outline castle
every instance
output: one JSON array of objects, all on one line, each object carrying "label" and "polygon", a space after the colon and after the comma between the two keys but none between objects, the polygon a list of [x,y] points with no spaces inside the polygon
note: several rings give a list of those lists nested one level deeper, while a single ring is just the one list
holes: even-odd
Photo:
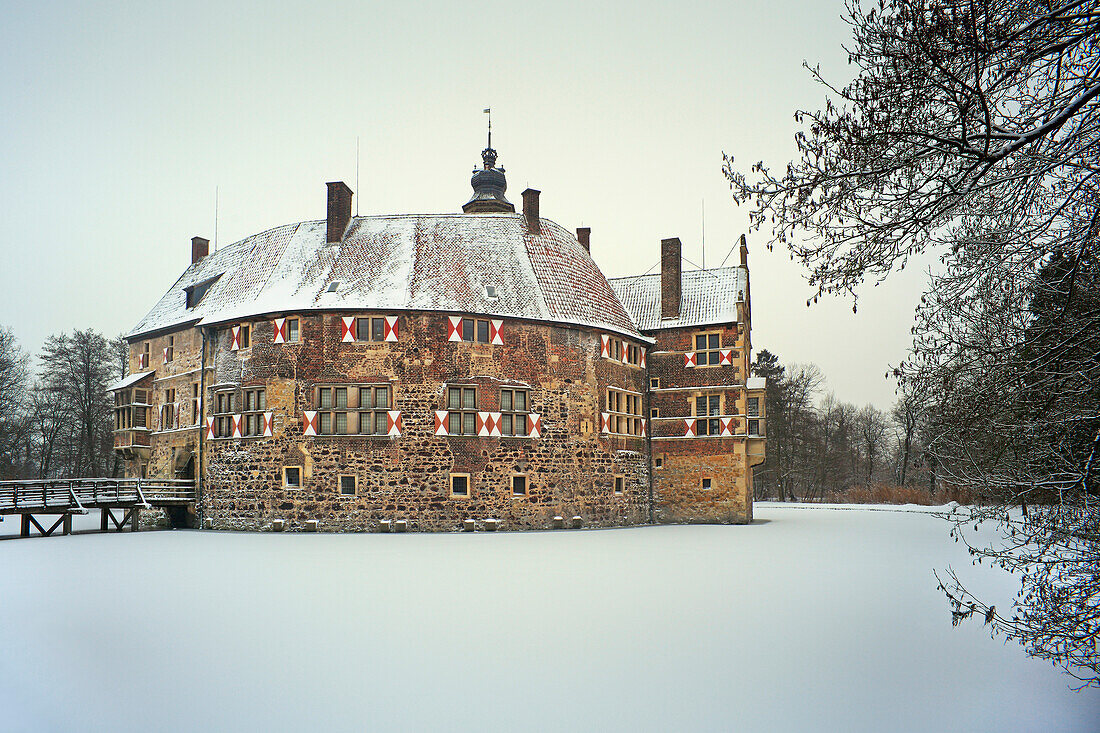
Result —
[{"label": "castle", "polygon": [[441,530],[479,527],[517,529],[679,522],[744,523],[752,521],[752,472],[764,459],[764,380],[749,377],[751,320],[747,249],[742,237],[739,267],[685,271],[678,238],[662,240],[660,274],[606,280],[590,255],[590,229],[571,232],[539,215],[539,190],[523,191],[521,213],[508,201],[505,175],[490,145],[471,181],[474,191],[461,214],[351,216],[352,191],[342,182],[327,183],[327,218],[272,228],[210,253],[207,239],[192,239],[190,266],[129,334],[129,375],[111,387],[115,406],[114,444],[132,476],[196,479],[197,505],[170,517],[172,524],[220,529],[318,529],[322,531]]}]

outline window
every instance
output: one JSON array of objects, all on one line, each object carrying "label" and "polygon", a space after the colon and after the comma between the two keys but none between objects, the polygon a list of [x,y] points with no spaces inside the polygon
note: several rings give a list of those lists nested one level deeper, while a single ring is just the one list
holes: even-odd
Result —
[{"label": "window", "polygon": [[338,489],[340,494],[343,495],[354,496],[357,492],[357,477],[354,475],[340,475],[338,478]]},{"label": "window", "polygon": [[361,317],[356,319],[356,341],[385,341],[385,317]]},{"label": "window", "polygon": [[189,309],[196,307],[206,294],[210,288],[218,279],[220,275],[211,279],[186,287],[185,286],[186,306]]},{"label": "window", "polygon": [[472,435],[476,434],[477,395],[475,387],[448,387],[447,406],[449,411],[447,429],[449,434],[456,435]]},{"label": "window", "polygon": [[655,468],[659,469],[663,467],[663,463],[664,459],[663,456],[655,457],[654,462]]},{"label": "window", "polygon": [[178,427],[177,415],[175,407],[176,395],[176,390],[172,388],[164,390],[164,396],[161,408],[161,415],[160,430],[168,430]]},{"label": "window", "polygon": [[651,408],[651,418],[659,418],[659,408]]},{"label": "window", "polygon": [[460,332],[462,341],[485,343],[490,343],[490,324],[488,320],[482,319],[462,318]]},{"label": "window", "polygon": [[319,409],[319,426],[318,433],[323,434],[347,434],[348,387],[319,387],[317,405]]},{"label": "window", "polygon": [[289,343],[297,343],[300,339],[300,323],[299,318],[286,318],[286,328],[287,332],[286,341]]},{"label": "window", "polygon": [[660,389],[660,378],[650,378],[650,389]]},{"label": "window", "polygon": [[199,395],[200,385],[197,381],[192,384],[191,407],[192,425],[200,425]]},{"label": "window", "polygon": [[251,347],[250,334],[250,324],[241,324],[239,327],[239,349],[247,349]]},{"label": "window", "polygon": [[720,435],[720,422],[718,418],[721,414],[721,395],[714,395],[700,395],[695,398],[694,413],[697,418],[710,418],[708,419],[696,419],[696,434],[701,436],[706,435]]},{"label": "window", "polygon": [[749,397],[747,400],[747,417],[760,417],[759,406],[759,397]]},{"label": "window", "polygon": [[242,435],[247,436],[258,436],[263,434],[263,412],[266,408],[266,392],[264,388],[245,389],[244,396],[244,412],[242,420]]},{"label": "window", "polygon": [[470,478],[468,474],[450,474],[450,496],[458,498],[468,498],[470,495]]},{"label": "window", "polygon": [[143,349],[138,358],[138,362],[139,369],[147,369],[150,364],[149,356],[150,356],[150,342],[143,342]]},{"label": "window", "polygon": [[701,479],[701,484],[700,488],[703,490],[708,490],[708,491],[712,489],[712,479],[708,477]]},{"label": "window", "polygon": [[616,339],[612,343],[612,358],[618,361],[623,361],[623,341]]},{"label": "window", "polygon": [[612,433],[637,436],[641,435],[641,394],[615,389],[607,389],[607,412],[609,413],[608,432]]},{"label": "window", "polygon": [[147,411],[149,407],[145,404],[146,390],[122,390],[115,393],[114,399],[115,403],[115,420],[116,430],[126,430],[136,428],[145,428],[147,424]]},{"label": "window", "polygon": [[512,389],[506,388],[501,390],[500,397],[500,406],[501,414],[500,431],[502,435],[526,436],[528,432],[528,424],[527,413],[529,408],[528,391],[524,389]]},{"label": "window", "polygon": [[527,475],[517,474],[512,476],[512,496],[517,497],[527,497]]},{"label": "window", "polygon": [[614,476],[614,495],[622,495],[624,490],[624,476]]},{"label": "window", "polygon": [[387,435],[387,412],[392,406],[391,385],[328,385],[317,387],[314,405],[318,411],[318,435],[333,435],[357,434],[365,435]]},{"label": "window", "polygon": [[641,347],[633,344],[626,344],[625,347],[624,357],[624,362],[631,365],[640,366]]},{"label": "window", "polygon": [[391,407],[392,402],[390,385],[372,385],[358,387],[359,433],[366,434],[387,435],[387,412]]},{"label": "window", "polygon": [[283,469],[283,487],[291,489],[299,489],[302,485],[301,467],[295,466],[285,466]]},{"label": "window", "polygon": [[215,437],[220,438],[225,438],[232,437],[233,431],[234,393],[230,391],[224,391],[215,393],[214,425],[215,429]]},{"label": "window", "polygon": [[720,332],[696,334],[695,338],[696,362],[697,366],[719,365],[720,361]]},{"label": "window", "polygon": [[168,344],[165,350],[165,362],[168,363],[172,362],[174,359],[174,335],[170,335],[168,338]]},{"label": "window", "polygon": [[759,419],[748,419],[748,431],[749,435],[756,436],[764,435],[762,429],[762,421]]}]

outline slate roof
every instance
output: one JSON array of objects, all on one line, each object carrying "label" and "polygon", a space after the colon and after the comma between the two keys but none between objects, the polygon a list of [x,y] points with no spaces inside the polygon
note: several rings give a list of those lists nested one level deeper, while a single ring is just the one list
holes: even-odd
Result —
[{"label": "slate roof", "polygon": [[644,332],[664,328],[686,327],[737,322],[737,303],[744,301],[748,284],[747,271],[739,266],[719,269],[682,271],[680,317],[673,319],[661,319],[660,286],[660,273],[610,279],[609,283],[638,329]]},{"label": "slate roof", "polygon": [[[226,323],[275,313],[346,310],[423,310],[530,319],[593,327],[635,337],[640,335],[602,273],[572,234],[552,221],[541,219],[541,233],[529,234],[522,214],[445,214],[353,217],[341,242],[326,244],[326,221],[310,221],[273,228],[222,248],[192,265],[127,336],[133,338],[182,325]],[[195,308],[186,307],[186,289],[217,278]],[[497,298],[487,297],[486,285],[495,286]],[[334,292],[327,291],[333,282],[338,283]]]}]

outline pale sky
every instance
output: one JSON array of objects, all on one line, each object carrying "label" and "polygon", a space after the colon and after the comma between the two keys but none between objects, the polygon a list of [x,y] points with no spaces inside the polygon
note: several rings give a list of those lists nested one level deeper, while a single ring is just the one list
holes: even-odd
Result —
[{"label": "pale sky", "polygon": [[[26,350],[36,354],[47,334],[92,327],[108,335],[129,331],[188,266],[191,236],[215,237],[215,187],[219,192],[217,239],[221,246],[283,223],[325,218],[325,181],[343,180],[354,189],[359,214],[457,212],[470,195],[469,176],[485,143],[485,107],[493,108],[493,141],[507,174],[513,204],[527,185],[541,190],[541,214],[567,227],[591,226],[593,256],[608,277],[640,274],[658,262],[661,238],[679,236],[687,258],[700,264],[703,206],[707,265],[715,267],[746,228],[747,210],[734,208],[721,168],[723,150],[747,165],[761,159],[782,168],[793,153],[794,109],[821,107],[825,95],[801,66],[805,58],[842,84],[851,72],[842,45],[850,40],[840,0],[781,0],[769,2],[651,3],[353,3],[349,2],[5,3],[0,28],[0,162],[0,325],[12,328]],[[805,308],[812,291],[785,251],[767,252],[763,232],[749,235],[755,351],[766,347],[786,362],[816,362],[840,400],[889,407],[895,396],[883,373],[903,358],[924,277],[915,267],[862,294],[858,314],[841,298]],[[360,139],[359,185],[356,181],[356,136]]]}]

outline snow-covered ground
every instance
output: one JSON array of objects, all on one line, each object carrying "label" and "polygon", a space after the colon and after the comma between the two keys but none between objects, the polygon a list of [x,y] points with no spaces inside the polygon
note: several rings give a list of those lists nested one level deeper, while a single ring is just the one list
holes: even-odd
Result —
[{"label": "snow-covered ground", "polygon": [[954,628],[931,571],[950,565],[1006,605],[1019,587],[1000,572],[971,567],[964,549],[949,540],[946,523],[925,512],[758,504],[753,526],[669,526],[597,531],[392,535],[256,534],[185,531],[72,536],[0,542],[0,730],[390,730],[1093,731],[1100,729],[1100,693],[1069,691],[1070,677],[989,636],[977,621]]}]

